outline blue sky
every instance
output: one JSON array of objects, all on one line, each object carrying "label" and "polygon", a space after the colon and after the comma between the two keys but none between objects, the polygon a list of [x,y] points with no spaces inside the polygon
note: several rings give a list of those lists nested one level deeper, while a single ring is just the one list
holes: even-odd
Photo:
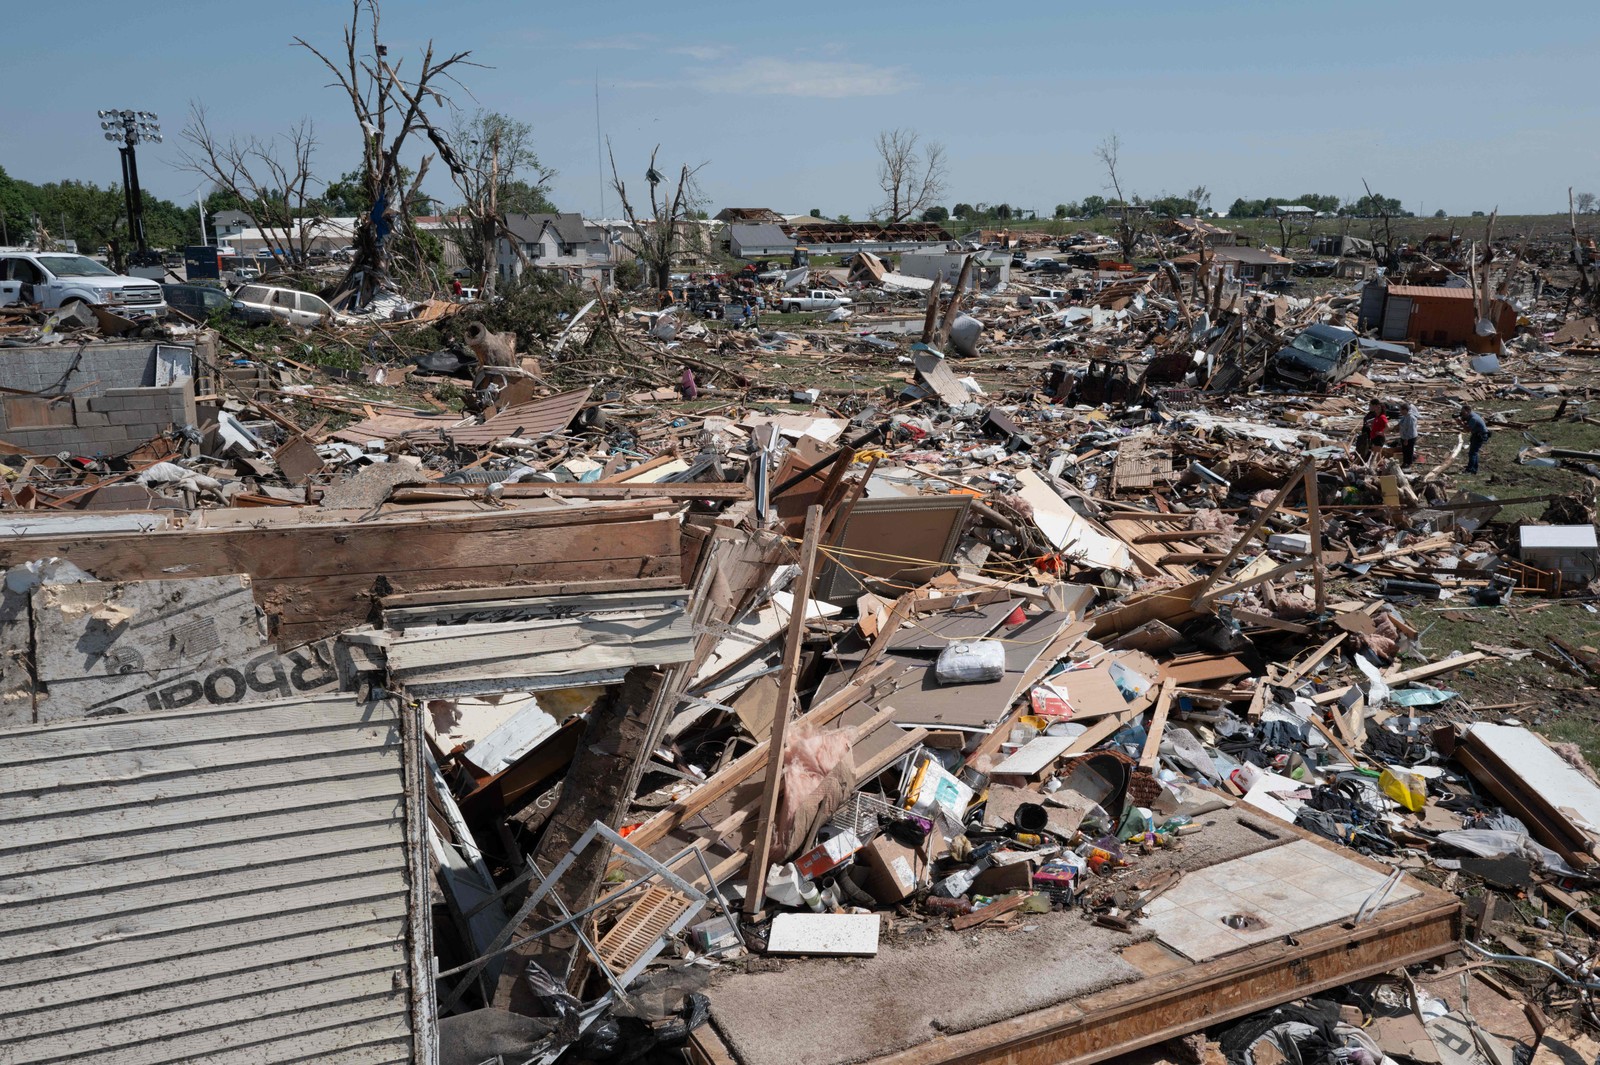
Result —
[{"label": "blue sky", "polygon": [[[907,127],[945,145],[951,169],[945,204],[986,201],[1040,209],[1105,191],[1093,148],[1111,131],[1121,136],[1125,190],[1151,196],[1205,184],[1219,210],[1236,198],[1317,192],[1359,197],[1362,179],[1416,211],[1564,212],[1568,184],[1600,193],[1600,94],[1594,90],[1600,28],[1591,6],[1559,1],[1511,6],[1478,2],[1224,3],[874,3],[541,4],[458,0],[449,4],[388,0],[382,6],[385,43],[412,68],[430,36],[440,51],[468,49],[487,69],[464,70],[457,105],[503,111],[532,125],[540,159],[558,171],[552,197],[561,208],[595,214],[602,205],[596,154],[595,78],[599,81],[601,123],[627,179],[641,173],[655,143],[667,167],[698,163],[711,210],[734,205],[864,216],[875,201],[873,139],[880,129]],[[171,199],[188,200],[201,179],[174,167],[188,105],[203,102],[217,131],[268,136],[309,115],[319,132],[318,173],[330,178],[351,167],[360,153],[347,103],[293,35],[337,51],[348,3],[287,0],[266,4],[81,0],[67,8],[41,4],[6,5],[8,106],[0,109],[0,165],[22,179],[119,181],[117,157],[98,129],[95,110],[122,106],[159,112],[168,139],[139,153],[146,188]],[[441,167],[424,188],[444,198],[452,191]]]}]

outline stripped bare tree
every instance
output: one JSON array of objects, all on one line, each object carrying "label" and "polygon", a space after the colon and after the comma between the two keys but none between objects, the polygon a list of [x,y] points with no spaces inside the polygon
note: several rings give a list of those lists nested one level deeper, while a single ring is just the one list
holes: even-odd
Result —
[{"label": "stripped bare tree", "polygon": [[1119,169],[1120,155],[1120,137],[1114,132],[1105,138],[1095,151],[1095,155],[1107,171],[1107,188],[1113,192],[1116,202],[1109,208],[1117,214],[1116,236],[1125,264],[1130,261],[1139,240],[1143,235],[1143,212],[1135,212],[1121,190]]},{"label": "stripped bare tree", "polygon": [[425,154],[407,184],[400,158],[413,133],[426,134],[453,175],[462,168],[448,140],[432,123],[426,105],[449,106],[438,86],[443,81],[460,87],[451,69],[470,64],[468,50],[435,59],[432,40],[424,46],[419,67],[411,78],[402,77],[403,61],[390,62],[387,46],[380,41],[380,12],[377,0],[352,0],[352,16],[344,31],[344,53],[337,62],[298,35],[293,41],[317,57],[334,75],[336,85],[346,93],[362,133],[363,156],[359,174],[371,211],[357,222],[352,263],[341,289],[351,292],[353,304],[360,305],[391,284],[391,235],[405,223],[433,156]]},{"label": "stripped bare tree", "polygon": [[879,158],[877,181],[886,200],[872,209],[873,215],[893,224],[904,221],[936,203],[945,191],[946,165],[943,145],[929,141],[918,151],[920,136],[914,131],[896,129],[879,133],[875,142]]},{"label": "stripped bare tree", "polygon": [[515,181],[542,195],[555,172],[543,166],[531,148],[531,127],[504,114],[479,112],[470,119],[459,120],[449,135],[457,165],[451,168],[451,176],[464,201],[447,224],[447,232],[460,251],[466,268],[481,277],[481,298],[492,298],[496,281],[497,243],[504,236],[518,253],[521,246],[511,235],[506,223],[508,192]]},{"label": "stripped bare tree", "polygon": [[180,136],[188,145],[180,154],[180,167],[210,180],[215,187],[235,196],[279,267],[288,268],[290,260],[304,262],[318,219],[308,206],[313,178],[311,161],[317,144],[311,120],[303,119],[286,133],[264,141],[256,137],[223,139],[211,129],[204,106],[191,102],[190,117]]},{"label": "stripped bare tree", "polygon": [[649,189],[650,212],[645,217],[635,213],[625,182],[621,179],[608,141],[607,148],[613,174],[613,186],[622,204],[629,228],[639,241],[639,255],[651,272],[651,282],[663,293],[670,288],[673,257],[696,247],[700,231],[696,216],[704,200],[695,177],[706,164],[694,166],[681,165],[675,184],[670,184],[656,166],[659,145],[653,148],[645,176]]}]

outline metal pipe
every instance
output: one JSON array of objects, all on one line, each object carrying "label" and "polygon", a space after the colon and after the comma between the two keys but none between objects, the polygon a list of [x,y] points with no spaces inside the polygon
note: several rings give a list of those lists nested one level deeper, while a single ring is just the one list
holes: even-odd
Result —
[{"label": "metal pipe", "polygon": [[1495,953],[1470,940],[1463,940],[1463,945],[1488,960],[1503,964],[1523,963],[1533,965],[1548,970],[1564,984],[1581,988],[1586,991],[1600,991],[1600,983],[1575,979],[1556,966],[1540,959],[1517,955]]}]

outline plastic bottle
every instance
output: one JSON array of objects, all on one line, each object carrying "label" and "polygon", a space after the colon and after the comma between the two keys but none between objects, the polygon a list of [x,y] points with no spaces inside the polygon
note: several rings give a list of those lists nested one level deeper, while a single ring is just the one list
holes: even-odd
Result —
[{"label": "plastic bottle", "polygon": [[823,913],[826,909],[820,892],[814,883],[809,880],[801,879],[798,884],[802,898],[810,910],[815,913]]}]

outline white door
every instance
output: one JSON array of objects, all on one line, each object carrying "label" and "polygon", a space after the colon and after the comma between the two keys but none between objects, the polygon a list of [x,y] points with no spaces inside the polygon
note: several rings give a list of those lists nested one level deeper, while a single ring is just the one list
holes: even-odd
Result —
[{"label": "white door", "polygon": [[20,302],[21,281],[11,279],[11,264],[18,260],[0,258],[0,306],[16,304]]},{"label": "white door", "polygon": [[330,306],[319,297],[309,293],[299,293],[298,298],[298,315],[297,324],[308,326],[317,325],[332,313]]},{"label": "white door", "polygon": [[276,289],[271,291],[271,299],[270,306],[273,316],[283,321],[296,325],[305,324],[299,320],[299,314],[296,304],[296,293],[291,290]]}]

